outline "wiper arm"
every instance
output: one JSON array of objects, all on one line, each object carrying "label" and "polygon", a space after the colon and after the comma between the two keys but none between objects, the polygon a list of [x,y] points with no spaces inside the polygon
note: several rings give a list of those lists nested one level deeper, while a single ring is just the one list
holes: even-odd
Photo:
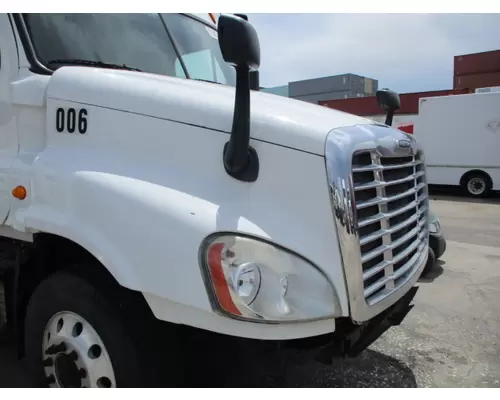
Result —
[{"label": "wiper arm", "polygon": [[56,59],[48,62],[48,64],[63,64],[78,65],[91,66],[103,68],[129,70],[133,71],[144,72],[142,70],[134,67],[128,66],[124,64],[121,65],[117,64],[107,63],[99,61],[95,61],[79,59]]},{"label": "wiper arm", "polygon": [[205,82],[216,84],[222,85],[222,83],[214,81],[204,79],[196,78],[190,78],[193,80]]}]

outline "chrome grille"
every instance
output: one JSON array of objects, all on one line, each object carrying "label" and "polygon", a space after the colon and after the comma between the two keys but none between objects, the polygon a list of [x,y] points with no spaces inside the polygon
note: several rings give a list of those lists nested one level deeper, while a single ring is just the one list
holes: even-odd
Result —
[{"label": "chrome grille", "polygon": [[355,207],[355,219],[358,232],[362,269],[364,297],[367,304],[372,305],[385,298],[406,282],[419,266],[419,259],[427,244],[427,192],[423,157],[421,152],[405,157],[385,157],[375,150],[366,150],[355,153],[352,159],[352,173]]}]

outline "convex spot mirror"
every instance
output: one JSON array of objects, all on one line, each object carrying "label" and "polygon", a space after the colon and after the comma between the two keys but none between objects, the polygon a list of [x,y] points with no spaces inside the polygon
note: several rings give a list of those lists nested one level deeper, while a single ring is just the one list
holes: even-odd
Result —
[{"label": "convex spot mirror", "polygon": [[253,26],[246,20],[238,16],[226,14],[221,14],[217,22],[219,44],[223,58],[226,62],[234,67],[246,67],[250,70],[257,70],[260,65],[260,45],[257,33]]}]

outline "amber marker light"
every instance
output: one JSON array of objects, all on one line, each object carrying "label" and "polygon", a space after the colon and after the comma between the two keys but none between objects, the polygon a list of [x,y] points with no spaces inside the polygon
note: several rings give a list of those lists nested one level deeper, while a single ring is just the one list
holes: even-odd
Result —
[{"label": "amber marker light", "polygon": [[26,198],[27,194],[26,188],[24,186],[18,185],[12,191],[12,196],[20,200],[24,200]]}]

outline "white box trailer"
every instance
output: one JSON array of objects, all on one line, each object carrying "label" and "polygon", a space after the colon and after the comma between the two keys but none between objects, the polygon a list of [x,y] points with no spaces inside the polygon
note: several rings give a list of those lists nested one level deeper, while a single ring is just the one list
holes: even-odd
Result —
[{"label": "white box trailer", "polygon": [[460,185],[472,196],[485,196],[492,190],[500,190],[500,92],[491,92],[437,97],[421,98],[419,104],[419,116],[416,121],[414,135],[425,150],[429,184],[442,185]]}]

